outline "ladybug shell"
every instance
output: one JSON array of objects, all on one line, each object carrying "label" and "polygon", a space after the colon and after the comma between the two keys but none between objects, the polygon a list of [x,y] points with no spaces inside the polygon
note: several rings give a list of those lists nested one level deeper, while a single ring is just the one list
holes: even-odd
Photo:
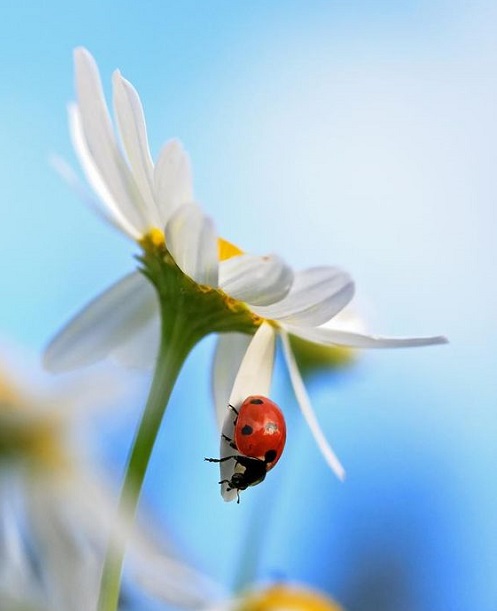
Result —
[{"label": "ladybug shell", "polygon": [[[273,468],[278,461],[283,451],[286,439],[286,424],[282,411],[274,402],[263,396],[253,395],[246,398],[239,409],[235,427],[235,443],[239,452],[246,456],[260,459],[266,462],[266,470]],[[269,461],[267,455],[270,451]]]}]

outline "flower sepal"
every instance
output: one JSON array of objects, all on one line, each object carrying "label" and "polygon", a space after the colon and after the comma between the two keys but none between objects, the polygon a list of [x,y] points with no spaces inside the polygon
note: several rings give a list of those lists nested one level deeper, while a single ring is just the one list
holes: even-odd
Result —
[{"label": "flower sepal", "polygon": [[152,230],[139,242],[144,252],[138,258],[142,265],[141,270],[154,286],[158,295],[162,317],[162,325],[177,324],[179,318],[187,321],[188,333],[194,342],[211,333],[239,332],[253,335],[264,320],[249,309],[246,304],[228,295],[221,289],[198,283],[182,271],[167,248],[163,236],[161,241],[159,230]]}]

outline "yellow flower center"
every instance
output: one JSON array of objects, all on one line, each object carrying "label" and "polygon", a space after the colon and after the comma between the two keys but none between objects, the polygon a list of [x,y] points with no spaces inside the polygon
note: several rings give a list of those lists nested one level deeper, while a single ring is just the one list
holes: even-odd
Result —
[{"label": "yellow flower center", "polygon": [[224,261],[229,259],[235,256],[238,256],[244,254],[242,250],[235,245],[228,241],[222,238],[218,238],[218,255],[220,261]]},{"label": "yellow flower center", "polygon": [[278,584],[261,591],[250,594],[243,599],[238,611],[343,611],[342,607],[326,596],[311,589],[302,587],[302,586]]},{"label": "yellow flower center", "polygon": [[[243,254],[242,250],[232,243],[222,238],[218,238],[218,251],[219,261],[224,261],[236,256]],[[141,243],[143,247],[146,244],[153,245],[155,248],[165,246],[165,241],[164,232],[158,228],[153,228],[142,238]]]},{"label": "yellow flower center", "polygon": [[155,247],[159,247],[165,245],[165,241],[164,232],[157,228],[152,228],[144,238],[148,238],[149,242],[155,246]]},{"label": "yellow flower center", "polygon": [[[196,334],[201,337],[210,333],[223,333],[233,331],[252,334],[262,324],[263,319],[251,311],[246,304],[228,295],[221,289],[199,284],[181,270],[168,250],[161,231],[155,229],[148,232],[140,241],[144,253],[139,259],[143,266],[142,270],[157,289],[161,305],[170,319],[172,311],[181,312],[181,317],[189,317]],[[243,253],[241,250],[226,240],[219,239],[219,255],[223,261]]]},{"label": "yellow flower center", "polygon": [[0,404],[7,403],[13,405],[20,406],[22,403],[22,399],[20,391],[16,387],[14,383],[0,370]]},{"label": "yellow flower center", "polygon": [[0,369],[0,462],[20,459],[26,461],[34,468],[47,468],[51,469],[62,466],[67,461],[62,442],[62,423],[58,421],[54,414],[44,414],[41,404],[39,412],[33,404],[36,399],[23,395],[21,390],[15,387],[15,382],[11,381],[6,373]]}]

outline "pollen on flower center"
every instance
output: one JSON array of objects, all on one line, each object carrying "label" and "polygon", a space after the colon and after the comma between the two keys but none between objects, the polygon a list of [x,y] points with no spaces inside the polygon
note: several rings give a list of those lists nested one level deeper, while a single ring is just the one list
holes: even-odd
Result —
[{"label": "pollen on flower center", "polygon": [[159,247],[164,245],[165,244],[165,240],[164,233],[163,231],[157,228],[152,228],[146,236],[148,239],[154,246]]},{"label": "pollen on flower center", "polygon": [[67,456],[62,447],[61,440],[62,433],[60,423],[56,418],[27,413],[23,410],[19,411],[17,405],[5,405],[0,405],[0,463],[4,460],[9,460],[14,458],[27,460],[30,465],[41,468],[48,467],[53,468],[65,464]]}]

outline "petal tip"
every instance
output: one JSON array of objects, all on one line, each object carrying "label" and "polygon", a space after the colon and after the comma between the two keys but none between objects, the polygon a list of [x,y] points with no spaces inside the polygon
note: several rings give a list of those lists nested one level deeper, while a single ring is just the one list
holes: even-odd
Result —
[{"label": "petal tip", "polygon": [[115,69],[112,74],[112,83],[115,90],[120,88],[124,93],[131,89],[138,97],[138,95],[133,85],[123,75],[120,69]]},{"label": "petal tip", "polygon": [[55,374],[63,372],[63,367],[61,367],[55,354],[55,359],[54,354],[53,339],[47,346],[43,352],[41,358],[41,363],[44,370],[50,373]]},{"label": "petal tip", "polygon": [[121,83],[123,79],[121,72],[119,69],[115,69],[112,74],[112,80],[114,85],[116,85],[116,83]]},{"label": "petal tip", "polygon": [[170,147],[171,151],[173,151],[179,154],[186,154],[185,148],[182,142],[179,138],[175,137],[168,141],[167,145]]},{"label": "petal tip", "polygon": [[84,62],[95,64],[95,61],[91,53],[83,46],[79,46],[74,48],[73,55],[75,63],[78,64]]},{"label": "petal tip", "polygon": [[445,336],[432,336],[426,338],[426,342],[424,345],[428,346],[433,345],[431,346],[438,345],[444,345],[450,343],[448,338]]},{"label": "petal tip", "polygon": [[225,484],[221,484],[221,495],[224,501],[227,502],[231,502],[238,498],[237,497],[236,491],[232,489],[228,491],[225,487]]}]

